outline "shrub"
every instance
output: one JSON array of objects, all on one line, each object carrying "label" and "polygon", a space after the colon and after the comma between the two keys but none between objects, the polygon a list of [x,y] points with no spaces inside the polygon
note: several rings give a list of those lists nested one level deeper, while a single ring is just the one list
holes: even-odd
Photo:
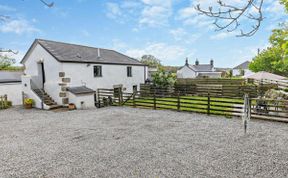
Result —
[{"label": "shrub", "polygon": [[27,105],[31,105],[32,104],[33,105],[34,104],[34,100],[30,98],[26,98],[24,101],[24,104]]},{"label": "shrub", "polygon": [[11,107],[12,106],[12,102],[10,101],[0,101],[0,109],[6,109]]}]

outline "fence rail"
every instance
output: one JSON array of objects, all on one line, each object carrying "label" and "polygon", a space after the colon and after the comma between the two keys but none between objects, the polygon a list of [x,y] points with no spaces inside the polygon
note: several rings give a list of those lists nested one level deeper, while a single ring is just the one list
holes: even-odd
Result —
[{"label": "fence rail", "polygon": [[[169,110],[201,113],[211,115],[237,116],[242,116],[244,108],[244,102],[243,98],[237,97],[232,98],[213,96],[209,94],[200,96],[198,95],[181,95],[181,92],[175,93],[168,92],[164,92],[160,94],[155,92],[153,93],[145,93],[145,95],[139,91],[132,93],[128,93],[122,92],[121,96],[115,94],[113,89],[98,89],[98,101],[103,103],[103,105],[109,105],[109,99],[111,105],[126,106],[158,110]],[[251,102],[251,117],[254,118],[288,122],[288,100],[274,100],[262,99],[250,98]]]},{"label": "fence rail", "polygon": [[254,80],[254,83],[257,84],[274,84],[278,86],[278,88],[283,89],[287,89],[288,87],[288,80],[272,80],[265,79],[261,80]]}]

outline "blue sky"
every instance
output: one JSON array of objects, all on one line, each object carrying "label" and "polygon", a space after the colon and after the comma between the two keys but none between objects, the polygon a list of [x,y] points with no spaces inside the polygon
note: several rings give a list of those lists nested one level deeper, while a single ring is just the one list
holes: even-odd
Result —
[{"label": "blue sky", "polygon": [[[161,59],[162,63],[166,65],[175,65],[179,66],[183,65],[187,56],[191,64],[198,58],[201,63],[207,63],[213,58],[217,67],[232,67],[240,63],[251,59],[257,52],[258,48],[262,49],[268,46],[268,38],[271,33],[271,29],[277,27],[277,24],[286,20],[284,9],[276,0],[265,0],[264,11],[265,20],[257,34],[250,38],[239,38],[235,37],[235,33],[215,32],[212,24],[211,26],[211,19],[198,15],[193,8],[197,2],[201,1],[204,6],[208,4],[214,5],[212,0],[106,0],[46,0],[55,2],[54,8],[47,8],[39,0],[0,0],[0,10],[1,14],[11,16],[11,19],[0,24],[0,47],[18,50],[19,54],[16,57],[18,61],[23,57],[35,38],[40,38],[112,49],[119,51],[133,57],[138,58],[144,54],[151,54]],[[230,2],[241,4],[241,0],[228,0]],[[247,24],[243,19],[242,24]]]}]

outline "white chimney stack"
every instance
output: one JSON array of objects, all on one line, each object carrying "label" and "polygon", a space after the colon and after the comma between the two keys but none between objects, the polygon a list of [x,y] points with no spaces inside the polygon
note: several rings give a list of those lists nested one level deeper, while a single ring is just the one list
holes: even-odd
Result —
[{"label": "white chimney stack", "polygon": [[98,48],[98,58],[101,58],[100,48]]}]

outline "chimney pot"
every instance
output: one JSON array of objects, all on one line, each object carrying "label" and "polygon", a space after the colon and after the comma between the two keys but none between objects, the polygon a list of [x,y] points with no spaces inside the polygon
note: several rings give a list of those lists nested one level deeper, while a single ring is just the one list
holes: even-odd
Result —
[{"label": "chimney pot", "polygon": [[195,65],[199,65],[199,63],[198,59],[196,59],[195,64]]},{"label": "chimney pot", "polygon": [[188,66],[189,65],[188,60],[188,56],[185,61],[185,65]]},{"label": "chimney pot", "polygon": [[210,65],[213,66],[214,66],[214,60],[212,58],[210,61]]}]

